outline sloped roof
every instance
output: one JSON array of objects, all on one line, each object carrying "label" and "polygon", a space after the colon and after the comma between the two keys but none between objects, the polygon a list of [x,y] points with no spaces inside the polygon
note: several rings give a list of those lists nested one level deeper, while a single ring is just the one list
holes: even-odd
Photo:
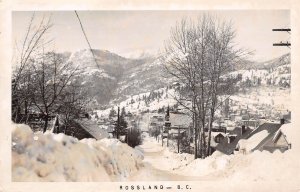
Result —
[{"label": "sloped roof", "polygon": [[292,143],[296,143],[298,140],[298,135],[299,131],[295,126],[294,127],[292,123],[290,123],[282,125],[282,127],[280,129],[285,136],[286,134],[286,136],[288,140],[288,142]]},{"label": "sloped roof", "polygon": [[252,131],[246,139],[248,140],[255,135],[264,131],[265,132],[267,133],[264,137],[260,139],[254,140],[256,143],[253,143],[255,147],[250,150],[253,151],[257,150],[262,149],[263,146],[276,135],[277,131],[279,130],[282,125],[283,124],[277,123],[271,123],[267,122],[269,123],[264,123]]},{"label": "sloped roof", "polygon": [[223,138],[227,137],[227,134],[226,134],[222,132],[212,132],[211,143],[210,142],[211,147],[215,148],[219,146],[223,146],[228,144],[227,141],[227,139],[222,140],[220,143],[217,143],[215,140],[216,137],[219,136],[219,135],[225,137]]},{"label": "sloped roof", "polygon": [[84,130],[85,130],[90,134],[96,139],[98,140],[101,139],[105,138],[109,136],[107,131],[106,130],[99,127],[96,122],[93,121],[88,119],[79,119],[81,120],[76,120],[76,122],[80,124]]},{"label": "sloped roof", "polygon": [[248,137],[248,136],[253,130],[249,128],[248,127],[243,135],[241,135],[241,133],[240,128],[235,128],[236,132],[234,133],[236,136],[235,140],[233,142],[229,143],[224,143],[216,145],[215,149],[223,153],[228,155],[232,154],[234,150],[235,150],[237,145],[240,140],[240,139],[244,139],[244,138]]},{"label": "sloped roof", "polygon": [[170,112],[170,118],[169,120],[171,124],[171,127],[177,127],[188,128],[192,123],[192,119],[189,115],[182,113],[174,113]]},{"label": "sloped roof", "polygon": [[247,139],[251,137],[259,132],[264,131],[264,130],[268,131],[269,135],[274,133],[283,125],[279,123],[274,123],[266,122],[268,123],[263,123],[263,124],[259,126],[251,132],[247,138]]},{"label": "sloped roof", "polygon": [[255,141],[254,146],[255,146],[251,151],[257,150],[262,148],[268,141],[273,139],[276,135],[277,132],[281,130],[281,128],[282,124],[278,123],[275,123],[268,122],[264,123],[255,129],[254,130],[248,129],[246,131],[242,136],[237,128],[234,131],[234,133],[237,133],[237,137],[236,138],[232,143],[220,145],[220,144],[216,146],[216,149],[221,152],[227,154],[231,154],[234,150],[241,139],[245,139],[247,140],[259,133],[263,132],[263,131],[267,133],[264,137]]},{"label": "sloped roof", "polygon": [[222,132],[211,132],[211,134],[214,138],[215,137],[219,135],[223,135],[221,136],[225,137],[228,135]]},{"label": "sloped roof", "polygon": [[[178,128],[177,130],[173,129],[172,128],[169,132],[169,134],[178,134]],[[181,130],[180,128],[179,132],[182,133],[186,131],[186,129]]]},{"label": "sloped roof", "polygon": [[272,141],[273,142],[275,142],[279,137],[283,136],[283,137],[288,145],[289,142],[288,139],[284,133],[285,133],[285,131],[290,124],[285,124],[281,126],[279,126],[281,127],[276,130],[278,131],[272,132],[263,140],[251,151],[258,150],[262,150],[265,145]]}]

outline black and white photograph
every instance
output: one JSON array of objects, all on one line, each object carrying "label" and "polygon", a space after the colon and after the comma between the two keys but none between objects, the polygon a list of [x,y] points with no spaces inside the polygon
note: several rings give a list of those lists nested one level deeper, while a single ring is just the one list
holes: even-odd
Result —
[{"label": "black and white photograph", "polygon": [[295,126],[292,95],[292,38],[291,10],[285,9],[176,10],[12,10],[11,15],[11,77],[10,120],[11,182],[104,182],[118,183],[115,191],[153,191],[157,190],[176,191],[191,191],[195,186],[188,182],[216,182],[222,184],[245,182],[272,182],[272,188],[284,190],[283,185],[294,186],[299,174],[299,126]]}]

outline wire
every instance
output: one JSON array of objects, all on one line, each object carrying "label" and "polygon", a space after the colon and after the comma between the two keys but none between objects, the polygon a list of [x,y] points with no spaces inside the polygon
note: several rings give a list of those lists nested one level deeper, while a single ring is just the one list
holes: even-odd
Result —
[{"label": "wire", "polygon": [[81,29],[87,42],[93,57],[96,65],[97,65],[98,68],[100,68],[97,61],[93,51],[91,47],[90,43],[88,39],[84,29],[82,23],[76,10],[75,9],[75,13],[77,17],[81,27]]},{"label": "wire", "polygon": [[[89,48],[91,52],[96,65],[97,65],[97,66],[101,71],[100,75],[104,73],[104,70],[100,68],[100,67],[95,56],[92,48],[86,34],[83,26],[79,16],[76,10],[74,10],[75,13],[80,24],[81,28],[81,29],[88,44]],[[104,84],[106,88],[109,92],[109,94],[112,96],[113,95],[111,90],[104,81]]]}]

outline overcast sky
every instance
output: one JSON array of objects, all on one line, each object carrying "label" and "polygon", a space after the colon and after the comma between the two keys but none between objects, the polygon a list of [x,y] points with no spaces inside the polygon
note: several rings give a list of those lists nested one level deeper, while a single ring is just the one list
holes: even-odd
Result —
[{"label": "overcast sky", "polygon": [[[169,38],[171,26],[176,25],[176,21],[180,21],[184,17],[195,19],[205,12],[203,11],[77,11],[80,17],[91,45],[95,49],[105,49],[123,56],[128,57],[135,56],[143,52],[154,54],[163,49],[165,40]],[[213,15],[225,20],[230,20],[232,21],[237,34],[235,41],[240,47],[251,50],[255,50],[254,60],[262,61],[274,58],[290,51],[287,47],[273,47],[272,43],[290,40],[290,35],[286,32],[272,32],[272,28],[277,28],[290,27],[290,12],[286,10],[258,10],[244,11],[246,10],[234,11],[229,10],[227,11],[208,11]],[[72,52],[77,50],[89,48],[87,44],[74,11],[56,11],[54,12],[36,12],[36,21],[40,20],[44,14],[47,16],[51,14],[52,22],[54,25],[49,36],[55,40],[52,46],[59,52],[68,51]],[[12,13],[13,29],[13,40],[18,42],[24,38],[25,32],[31,16],[33,12],[18,12]]]}]

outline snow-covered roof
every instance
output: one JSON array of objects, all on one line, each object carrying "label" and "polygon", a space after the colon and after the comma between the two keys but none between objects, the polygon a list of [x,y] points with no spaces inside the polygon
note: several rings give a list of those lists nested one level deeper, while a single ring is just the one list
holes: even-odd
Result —
[{"label": "snow-covered roof", "polygon": [[248,137],[249,138],[258,133],[262,131],[266,130],[269,134],[274,133],[283,125],[279,123],[273,123],[267,122],[265,123],[264,123],[256,128],[256,129],[253,130]]},{"label": "snow-covered roof", "polygon": [[252,131],[246,139],[239,142],[240,147],[245,149],[248,151],[263,150],[263,147],[271,140],[277,135],[278,131],[280,131],[280,127],[283,125],[279,123],[264,123]]},{"label": "snow-covered roof", "polygon": [[100,128],[97,124],[97,123],[88,119],[81,119],[83,120],[79,120],[75,121],[77,122],[89,133],[96,139],[99,140],[105,138],[107,138],[109,136],[107,130]]},{"label": "snow-covered roof", "polygon": [[186,114],[180,113],[170,113],[170,120],[169,120],[171,124],[171,127],[181,127],[185,128],[189,127],[192,122],[192,118]]},{"label": "snow-covered roof", "polygon": [[222,132],[211,132],[211,134],[214,138],[215,137],[219,135],[223,135],[221,136],[225,137],[228,135]]},{"label": "snow-covered roof", "polygon": [[299,135],[299,130],[298,130],[294,127],[292,123],[286,123],[288,124],[283,124],[280,129],[282,132],[287,138],[288,142],[292,143],[292,144],[297,142],[299,140],[298,133]]},{"label": "snow-covered roof", "polygon": [[[175,130],[176,129],[171,129],[169,132],[169,134],[178,134],[178,130],[177,129]],[[186,131],[187,130],[184,130],[180,129],[179,132],[182,133]]]}]

